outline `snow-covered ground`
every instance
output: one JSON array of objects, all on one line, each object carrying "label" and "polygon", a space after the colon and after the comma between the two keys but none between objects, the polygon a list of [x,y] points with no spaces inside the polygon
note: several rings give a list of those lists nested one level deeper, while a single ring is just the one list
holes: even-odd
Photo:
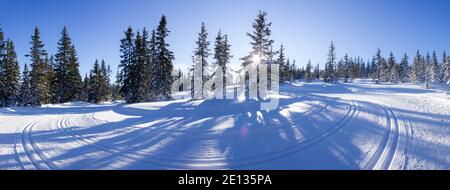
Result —
[{"label": "snow-covered ground", "polygon": [[280,104],[277,110],[261,111],[259,102],[238,102],[231,100],[206,100],[192,101],[182,99],[166,102],[144,103],[128,105],[121,103],[114,103],[99,105],[76,103],[57,105],[49,105],[38,108],[0,108],[0,169],[450,169],[450,93],[444,90],[428,90],[420,86],[409,84],[374,84],[368,81],[358,80],[353,83],[341,84],[325,84],[320,82],[284,84],[280,88]]}]

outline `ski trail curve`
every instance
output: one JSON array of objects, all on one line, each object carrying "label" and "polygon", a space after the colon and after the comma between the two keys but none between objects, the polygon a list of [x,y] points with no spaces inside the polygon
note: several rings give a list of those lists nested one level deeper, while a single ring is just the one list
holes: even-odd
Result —
[{"label": "ski trail curve", "polygon": [[22,130],[16,139],[14,147],[15,154],[18,161],[22,169],[29,170],[44,170],[55,169],[57,168],[44,154],[37,146],[32,137],[32,131],[34,126],[38,123],[44,119],[37,119],[39,120],[34,120],[28,123]]}]

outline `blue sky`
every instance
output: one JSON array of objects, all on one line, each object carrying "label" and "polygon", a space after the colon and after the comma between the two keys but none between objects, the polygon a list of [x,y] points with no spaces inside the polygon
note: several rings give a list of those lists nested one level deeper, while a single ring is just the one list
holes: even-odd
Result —
[{"label": "blue sky", "polygon": [[379,46],[386,56],[392,50],[398,59],[406,51],[411,57],[418,48],[424,52],[436,50],[439,56],[445,50],[450,51],[450,1],[443,0],[274,0],[59,0],[1,0],[0,24],[6,36],[14,41],[18,52],[20,64],[29,63],[29,59],[23,56],[28,53],[30,39],[34,26],[39,25],[47,51],[54,54],[63,26],[67,26],[80,58],[80,68],[82,75],[89,71],[95,59],[103,59],[115,69],[120,60],[119,55],[119,42],[128,25],[140,30],[144,27],[154,29],[163,13],[168,17],[168,27],[171,32],[168,40],[175,55],[175,67],[185,68],[191,64],[191,57],[198,31],[202,22],[206,23],[211,42],[219,30],[228,35],[232,46],[233,64],[240,65],[239,59],[247,54],[250,48],[246,32],[251,31],[251,25],[258,10],[266,10],[269,14],[269,20],[273,22],[272,30],[276,48],[282,43],[286,48],[287,56],[296,60],[297,65],[303,66],[309,58],[314,63],[325,61],[328,47],[331,40],[335,41],[338,57],[347,53],[351,56],[360,56],[366,59],[371,57]]}]

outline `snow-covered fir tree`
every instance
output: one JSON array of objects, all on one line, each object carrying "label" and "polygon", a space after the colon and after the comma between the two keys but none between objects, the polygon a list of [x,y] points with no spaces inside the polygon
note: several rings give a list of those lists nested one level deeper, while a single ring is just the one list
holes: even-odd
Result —
[{"label": "snow-covered fir tree", "polygon": [[327,58],[327,61],[325,65],[324,76],[324,82],[330,83],[335,82],[336,82],[337,79],[335,71],[335,63],[336,59],[335,46],[332,40],[331,43],[329,47]]},{"label": "snow-covered fir tree", "polygon": [[349,76],[350,60],[347,54],[346,53],[343,59],[343,74],[344,82],[348,82]]},{"label": "snow-covered fir tree", "polygon": [[306,82],[311,82],[313,80],[313,76],[312,69],[311,60],[309,60],[306,65],[305,74],[304,78]]},{"label": "snow-covered fir tree", "polygon": [[4,106],[2,102],[4,102],[1,100],[5,99],[6,93],[5,95],[6,88],[5,81],[4,60],[6,49],[6,42],[4,38],[4,34],[1,28],[0,29],[0,107]]},{"label": "snow-covered fir tree", "polygon": [[270,28],[272,23],[268,21],[267,17],[267,13],[263,11],[259,11],[255,20],[252,26],[253,31],[251,33],[247,33],[247,36],[250,38],[251,52],[246,56],[240,59],[244,61],[241,66],[251,69],[255,69],[257,74],[256,79],[256,83],[252,84],[249,81],[249,74],[247,71],[244,75],[245,83],[245,90],[246,98],[249,98],[250,89],[254,89],[257,93],[255,98],[260,98],[260,93],[258,88],[259,84],[259,63],[263,63],[270,62],[273,56],[272,45],[274,42],[271,38],[271,30]]},{"label": "snow-covered fir tree", "polygon": [[387,76],[387,81],[397,83],[399,79],[399,69],[397,65],[396,60],[393,53],[391,52],[390,52],[387,63],[387,66],[384,72],[385,73],[389,76]]},{"label": "snow-covered fir tree", "polygon": [[[194,72],[193,76],[193,79],[197,78],[202,80],[201,82],[197,81],[197,82],[192,83],[191,90],[191,94],[193,99],[201,99],[205,98],[204,91],[204,87],[206,82],[210,77],[208,73],[207,72],[208,63],[207,58],[211,55],[209,47],[210,43],[207,38],[208,38],[208,33],[205,25],[202,21],[200,32],[198,33],[198,37],[194,44],[196,44],[195,49],[193,53],[194,65],[193,64],[194,70],[199,69],[199,72]],[[198,88],[201,89],[198,95],[194,95],[194,88]],[[196,84],[201,84],[201,87],[195,87]],[[195,76],[199,74],[200,76]]]},{"label": "snow-covered fir tree", "polygon": [[320,78],[320,65],[321,64],[317,63],[314,69],[313,75],[315,80],[319,80]]},{"label": "snow-covered fir tree", "polygon": [[281,45],[279,50],[278,53],[278,57],[276,61],[276,65],[277,63],[279,67],[279,78],[280,82],[287,81],[288,79],[288,67],[287,67],[285,54],[284,52],[285,50],[283,45]]},{"label": "snow-covered fir tree", "polygon": [[447,56],[445,51],[444,51],[442,59],[442,79],[443,83],[450,84],[450,58],[448,57]]},{"label": "snow-covered fir tree", "polygon": [[414,58],[412,68],[411,66],[410,78],[411,82],[420,83],[426,82],[425,81],[425,61],[419,50],[418,50]]},{"label": "snow-covered fir tree", "polygon": [[430,62],[428,66],[427,72],[428,71],[427,75],[429,76],[429,82],[433,83],[437,83],[441,82],[440,71],[439,65],[435,51],[433,51]]},{"label": "snow-covered fir tree", "polygon": [[409,66],[408,57],[406,53],[405,53],[401,61],[398,69],[399,81],[404,82],[410,81],[409,80]]},{"label": "snow-covered fir tree", "polygon": [[48,75],[49,66],[47,62],[48,61],[47,56],[46,50],[44,49],[44,45],[40,38],[40,32],[38,27],[35,27],[34,33],[32,37],[30,52],[27,56],[31,58],[31,72],[30,76],[31,86],[32,100],[31,104],[34,106],[38,106],[44,104],[51,103],[51,92],[50,88],[51,80]]},{"label": "snow-covered fir tree", "polygon": [[[218,69],[214,75],[215,76],[222,76],[222,87],[221,91],[222,93],[222,97],[225,98],[226,96],[226,88],[227,80],[231,79],[227,76],[227,71],[228,65],[232,57],[231,52],[231,45],[229,44],[228,37],[227,35],[222,35],[221,31],[219,31],[217,35],[215,40],[214,53],[214,59],[216,60],[216,64],[219,66]],[[220,72],[220,74],[217,73]]]},{"label": "snow-covered fir tree", "polygon": [[79,70],[79,64],[76,50],[74,45],[73,45],[67,29],[68,28],[64,27],[61,33],[61,38],[58,43],[58,49],[55,55],[55,64],[54,68],[55,72],[55,98],[56,102],[61,103],[79,100],[79,98],[82,86],[82,79]]}]

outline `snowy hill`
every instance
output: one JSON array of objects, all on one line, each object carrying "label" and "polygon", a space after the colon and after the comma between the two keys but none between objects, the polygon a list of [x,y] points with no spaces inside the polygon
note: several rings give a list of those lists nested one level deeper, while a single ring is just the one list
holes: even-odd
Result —
[{"label": "snowy hill", "polygon": [[113,103],[100,105],[77,103],[44,106],[39,108],[0,108],[0,169],[450,169],[450,96],[446,90],[429,90],[417,85],[407,84],[378,85],[366,80],[358,80],[353,83],[329,84],[318,82],[285,84],[280,87],[280,104],[278,109],[270,111],[260,111],[258,102],[237,102],[233,100],[207,100],[189,101],[187,98],[164,102],[131,104]]}]

